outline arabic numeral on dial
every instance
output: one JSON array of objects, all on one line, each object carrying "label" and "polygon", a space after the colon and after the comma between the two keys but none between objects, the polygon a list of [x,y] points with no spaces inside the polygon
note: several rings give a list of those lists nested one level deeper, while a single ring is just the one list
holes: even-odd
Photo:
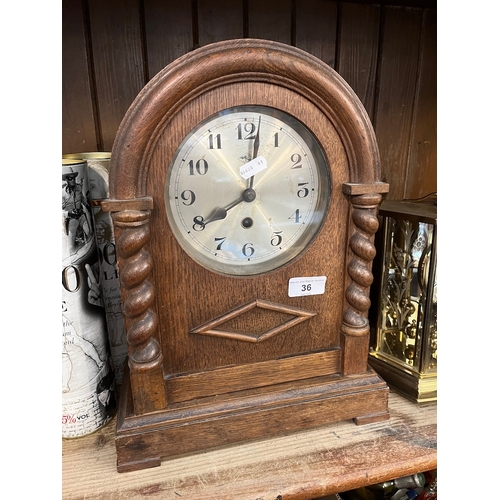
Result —
[{"label": "arabic numeral on dial", "polygon": [[195,202],[196,198],[195,194],[193,191],[189,190],[185,190],[180,195],[184,205],[186,206],[190,206],[191,205]]},{"label": "arabic numeral on dial", "polygon": [[227,237],[220,237],[218,238],[214,238],[215,243],[218,243],[216,250],[221,250],[221,248],[226,238]]},{"label": "arabic numeral on dial", "polygon": [[196,173],[200,175],[205,175],[207,172],[209,167],[208,163],[205,159],[201,159],[196,162],[195,164],[193,160],[188,161],[189,169],[189,175],[195,175]]},{"label": "arabic numeral on dial", "polygon": [[279,147],[279,137],[278,133],[279,132],[275,133],[273,137],[274,139],[274,147]]},{"label": "arabic numeral on dial", "polygon": [[254,140],[255,138],[255,132],[256,128],[255,124],[250,122],[247,122],[244,124],[241,123],[237,126],[238,140]]},{"label": "arabic numeral on dial", "polygon": [[221,149],[221,138],[220,134],[217,134],[214,138],[213,134],[210,134],[208,139],[209,143],[209,149]]},{"label": "arabic numeral on dial", "polygon": [[204,218],[201,216],[195,216],[193,219],[194,224],[192,226],[195,231],[203,231],[205,228]]},{"label": "arabic numeral on dial", "polygon": [[294,154],[292,154],[291,159],[292,165],[291,169],[297,169],[302,168],[302,163],[301,165],[302,158],[300,154],[296,153]]},{"label": "arabic numeral on dial", "polygon": [[278,246],[282,243],[283,237],[281,236],[282,232],[283,231],[274,231],[270,243],[273,246]]},{"label": "arabic numeral on dial", "polygon": [[307,197],[309,193],[309,190],[306,186],[310,183],[306,182],[302,182],[304,183],[298,183],[299,190],[297,192],[297,196],[300,198],[305,198]]},{"label": "arabic numeral on dial", "polygon": [[250,257],[254,254],[255,250],[251,243],[246,243],[242,248],[242,252],[245,257]]},{"label": "arabic numeral on dial", "polygon": [[300,220],[302,216],[300,214],[300,210],[298,209],[289,217],[287,218],[290,220],[294,220],[295,223],[300,223]]}]

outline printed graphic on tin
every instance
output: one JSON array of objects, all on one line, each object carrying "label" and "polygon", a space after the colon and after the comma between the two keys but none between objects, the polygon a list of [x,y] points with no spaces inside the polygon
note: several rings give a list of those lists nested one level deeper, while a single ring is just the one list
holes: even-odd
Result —
[{"label": "printed graphic on tin", "polygon": [[115,404],[114,388],[112,383],[114,375],[109,365],[102,303],[99,284],[96,278],[98,270],[97,252],[95,248],[85,264],[73,264],[66,266],[63,270],[62,335],[62,383],[63,405],[63,437],[77,437],[94,431],[106,423],[113,412]]},{"label": "printed graphic on tin", "polygon": [[115,242],[111,214],[102,210],[102,200],[107,199],[109,192],[109,158],[104,157],[100,158],[89,154],[92,158],[87,158],[91,200],[95,234],[99,254],[100,278],[111,355],[115,376],[115,384],[121,384],[123,376],[123,366],[127,353],[126,335],[121,303],[121,298]]},{"label": "printed graphic on tin", "polygon": [[88,196],[88,190],[85,189],[83,171],[76,168],[69,167],[62,175],[63,184],[62,189],[62,206],[64,231],[67,236],[66,243],[66,250],[63,249],[63,260],[75,262],[86,255],[93,243],[92,221]]},{"label": "printed graphic on tin", "polygon": [[101,293],[99,261],[90,209],[90,196],[86,174],[86,162],[63,168],[63,188],[62,211],[63,218],[62,239],[63,258],[62,271],[62,434],[64,438],[84,436],[98,429],[108,422],[116,406],[115,401],[113,380],[114,374],[110,366],[103,302]]},{"label": "printed graphic on tin", "polygon": [[[62,328],[62,390],[63,394],[72,391],[76,391],[82,387],[99,374],[106,364],[106,353],[102,352],[102,348],[98,349],[100,343],[98,338],[92,338],[90,330],[85,337],[84,332],[78,331],[74,324],[74,321],[64,314],[69,306],[68,301],[63,301]],[[73,274],[78,271],[73,265],[69,270],[68,274]],[[91,317],[82,323],[85,325],[91,323]],[[91,300],[92,290],[89,293],[89,300]],[[71,277],[66,279],[70,281]]]}]

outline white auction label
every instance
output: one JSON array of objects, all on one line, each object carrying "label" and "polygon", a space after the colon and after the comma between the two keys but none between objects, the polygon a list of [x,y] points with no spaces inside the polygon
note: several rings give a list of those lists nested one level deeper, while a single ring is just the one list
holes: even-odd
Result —
[{"label": "white auction label", "polygon": [[291,297],[325,294],[326,276],[316,276],[314,277],[302,277],[292,278],[289,280],[288,291],[288,296]]},{"label": "white auction label", "polygon": [[241,177],[246,180],[258,173],[266,169],[267,167],[267,160],[261,156],[257,156],[256,158],[245,164],[240,167],[240,173]]}]

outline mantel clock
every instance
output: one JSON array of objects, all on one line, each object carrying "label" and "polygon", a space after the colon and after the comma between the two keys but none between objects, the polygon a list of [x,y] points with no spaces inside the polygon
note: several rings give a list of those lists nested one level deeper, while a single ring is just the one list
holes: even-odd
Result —
[{"label": "mantel clock", "polygon": [[364,108],[350,87],[328,66],[302,50],[272,41],[245,39],[214,43],[184,55],[155,76],[138,95],[120,125],[112,152],[110,172],[110,197],[103,206],[112,213],[116,236],[120,282],[127,333],[128,360],[122,386],[116,433],[118,471],[126,471],[159,465],[164,458],[353,418],[359,424],[388,419],[388,387],[367,364],[369,344],[368,310],[378,206],[389,185],[380,182],[379,155],[374,132]]}]

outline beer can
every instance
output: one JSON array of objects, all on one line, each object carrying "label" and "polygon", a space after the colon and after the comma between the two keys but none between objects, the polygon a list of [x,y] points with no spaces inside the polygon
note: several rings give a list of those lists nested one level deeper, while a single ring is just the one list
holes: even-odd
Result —
[{"label": "beer can", "polygon": [[89,434],[99,429],[111,420],[116,408],[116,402],[114,388],[114,374],[111,368],[103,304],[99,284],[99,264],[92,217],[89,184],[88,166],[85,160],[62,159],[62,438],[74,438]]},{"label": "beer can", "polygon": [[102,211],[102,201],[109,197],[109,171],[111,152],[85,152],[63,155],[63,158],[83,160],[87,161],[90,185],[91,204],[100,266],[100,280],[106,318],[107,331],[113,368],[115,376],[115,384],[120,385],[123,378],[123,366],[127,353],[126,334],[123,315],[113,226],[110,212]]}]

